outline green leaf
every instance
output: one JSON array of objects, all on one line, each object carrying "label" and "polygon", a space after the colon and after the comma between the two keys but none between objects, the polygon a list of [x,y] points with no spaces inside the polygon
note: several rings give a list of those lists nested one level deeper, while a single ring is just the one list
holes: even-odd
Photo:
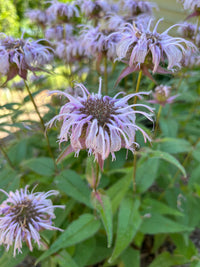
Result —
[{"label": "green leaf", "polygon": [[159,121],[159,124],[162,132],[164,136],[169,137],[174,137],[174,139],[177,135],[178,129],[178,122],[173,118],[163,118],[161,117]]},{"label": "green leaf", "polygon": [[[9,168],[7,168],[0,172],[0,188],[4,190],[8,193],[10,192],[8,191],[14,191],[19,188],[20,179],[19,176],[16,171],[13,170]],[[0,200],[1,202],[6,198],[4,194],[1,192],[0,193]]]},{"label": "green leaf", "polygon": [[0,260],[0,266],[3,267],[12,267],[16,266],[16,265],[21,263],[27,255],[29,251],[28,248],[24,247],[23,247],[22,251],[24,252],[21,254],[17,254],[16,257],[13,257],[13,251],[11,248],[8,253],[6,250],[1,257]]},{"label": "green leaf", "polygon": [[145,192],[153,183],[155,180],[157,176],[157,171],[159,163],[159,160],[154,158],[147,158],[142,157],[138,162],[136,174],[136,190],[141,193]]},{"label": "green leaf", "polygon": [[53,258],[53,261],[58,264],[60,265],[58,266],[65,267],[79,267],[76,263],[72,258],[68,252],[67,251],[63,251]]},{"label": "green leaf", "polygon": [[75,253],[73,257],[74,261],[76,262],[79,267],[83,267],[87,266],[87,263],[88,261],[91,257],[95,249],[96,245],[95,238],[93,237],[83,242],[78,244],[75,249]]},{"label": "green leaf", "polygon": [[55,168],[54,163],[52,159],[47,157],[40,157],[36,158],[32,158],[28,160],[24,161],[21,163],[22,167],[29,169],[38,174],[46,176],[52,176],[54,174],[55,170]]},{"label": "green leaf", "polygon": [[77,201],[83,203],[88,206],[91,207],[92,207],[90,199],[91,192],[87,185],[86,184],[77,173],[71,170],[65,170],[58,175],[56,176],[55,181],[56,184],[58,189],[61,191],[62,191],[67,195],[71,197]]},{"label": "green leaf", "polygon": [[174,154],[178,153],[182,153],[187,152],[191,150],[191,146],[189,142],[188,141],[184,139],[172,138],[164,138],[157,141],[160,143],[160,150],[163,151]]},{"label": "green leaf", "polygon": [[122,260],[124,264],[124,267],[140,267],[140,252],[137,250],[132,249],[134,248],[128,247],[120,257]]},{"label": "green leaf", "polygon": [[[125,172],[126,172],[126,175],[114,184],[107,190],[107,194],[111,200],[112,209],[113,213],[114,214],[122,200],[129,188],[132,181],[132,168],[127,170],[126,169],[122,169],[122,173]],[[121,171],[119,170],[118,170],[119,172]]]},{"label": "green leaf", "polygon": [[8,155],[12,163],[16,164],[15,165],[20,163],[23,160],[27,159],[28,141],[27,139],[24,139],[22,140],[10,148],[8,152]]},{"label": "green leaf", "polygon": [[188,262],[183,255],[173,255],[168,252],[163,252],[155,258],[155,260],[151,263],[149,267],[170,267],[180,265]]},{"label": "green leaf", "polygon": [[161,214],[171,215],[178,216],[183,216],[183,214],[179,211],[173,208],[172,208],[166,204],[163,203],[154,199],[150,198],[145,198],[142,203],[143,204],[147,207],[145,207],[145,212],[148,213],[155,212]]},{"label": "green leaf", "polygon": [[184,168],[177,159],[173,156],[166,152],[160,151],[159,150],[155,151],[151,150],[152,149],[148,149],[147,148],[146,153],[149,153],[149,156],[152,158],[159,158],[164,160],[176,166],[182,173],[185,178],[186,176],[186,172]]},{"label": "green leaf", "polygon": [[109,260],[109,263],[113,262],[124,250],[132,241],[132,240],[136,233],[142,221],[141,217],[138,211],[140,204],[139,200],[128,197],[126,197],[122,202],[120,206],[118,217],[117,235],[114,249],[112,255]]},{"label": "green leaf", "polygon": [[199,162],[200,162],[200,141],[196,146],[192,154],[195,159]]},{"label": "green leaf", "polygon": [[161,215],[155,213],[151,213],[151,217],[147,218],[144,219],[140,229],[143,233],[148,234],[168,233],[182,232],[185,231],[192,231],[193,229],[193,228],[183,225],[172,220],[168,218]]},{"label": "green leaf", "polygon": [[112,213],[112,209],[110,199],[105,193],[106,192],[102,192],[103,190],[101,192],[97,191],[92,193],[92,202],[95,209],[99,212],[100,216],[105,228],[107,234],[108,246],[109,247],[111,247],[113,234],[113,228]]},{"label": "green leaf", "polygon": [[99,230],[100,226],[100,222],[94,218],[95,217],[89,214],[85,214],[81,216],[77,219],[78,220],[73,221],[68,227],[60,236],[51,246],[48,250],[41,255],[37,261],[37,263],[40,261],[45,259],[54,253],[55,253],[61,249],[64,248],[74,245],[83,241],[91,237],[92,236]]},{"label": "green leaf", "polygon": [[99,235],[99,234],[95,236],[96,242],[96,247],[95,245],[94,250],[91,257],[88,261],[86,266],[93,266],[98,263],[101,262],[106,259],[111,255],[112,249],[106,247],[106,240],[105,235]]},{"label": "green leaf", "polygon": [[197,184],[199,185],[200,183],[200,164],[198,164],[198,166],[192,169],[190,175],[189,183],[189,187],[193,187],[196,183]]},{"label": "green leaf", "polygon": [[181,234],[178,234],[174,233],[176,234],[171,234],[170,237],[172,240],[172,241],[176,247],[176,251],[175,249],[176,254],[183,255],[189,260],[196,256],[198,256],[198,248],[195,247],[194,243],[190,240],[189,236],[185,236]]}]

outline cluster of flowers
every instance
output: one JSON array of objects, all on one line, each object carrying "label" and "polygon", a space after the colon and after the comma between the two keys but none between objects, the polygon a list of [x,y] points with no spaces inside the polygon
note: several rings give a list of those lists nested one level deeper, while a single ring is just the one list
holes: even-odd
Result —
[{"label": "cluster of flowers", "polygon": [[[122,75],[123,78],[126,74],[137,70],[142,69],[145,74],[149,74],[149,70],[160,73],[167,73],[162,67],[168,61],[168,69],[171,73],[176,68],[180,68],[182,63],[186,64],[185,55],[194,51],[195,47],[192,43],[182,38],[173,37],[169,35],[169,30],[177,25],[172,26],[161,34],[157,32],[157,27],[161,20],[158,21],[153,29],[151,29],[153,8],[157,8],[156,4],[146,1],[122,0],[118,2],[109,2],[102,0],[79,0],[69,3],[61,3],[56,0],[52,0],[49,7],[45,11],[33,10],[27,13],[31,20],[43,25],[45,33],[45,37],[54,43],[55,53],[58,57],[68,63],[75,63],[88,58],[96,58],[99,63],[104,56],[112,62],[118,60],[127,63],[128,67]],[[80,17],[84,19],[85,24],[80,24]],[[183,6],[186,6],[186,0]],[[194,7],[198,6],[197,2]]]}]

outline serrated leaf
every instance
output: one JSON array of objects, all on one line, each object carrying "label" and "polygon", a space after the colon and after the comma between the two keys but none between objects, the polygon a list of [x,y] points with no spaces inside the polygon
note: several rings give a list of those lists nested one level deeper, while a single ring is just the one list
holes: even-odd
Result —
[{"label": "serrated leaf", "polygon": [[[114,214],[118,207],[121,201],[125,195],[129,188],[132,181],[132,168],[128,170],[122,169],[122,173],[125,172],[126,172],[126,175],[114,184],[107,190],[107,194],[111,200],[112,209],[113,213]],[[118,170],[119,172],[121,171],[119,170]]]},{"label": "serrated leaf", "polygon": [[47,157],[40,157],[36,158],[32,158],[28,160],[22,161],[21,165],[25,168],[29,169],[38,174],[46,176],[52,176],[54,174],[55,170],[55,168],[54,163],[52,159]]},{"label": "serrated leaf", "polygon": [[159,214],[153,213],[151,213],[151,217],[147,218],[144,219],[142,224],[140,228],[140,231],[146,234],[150,234],[167,233],[171,233],[187,231],[191,231],[194,229],[191,227],[189,227],[176,222],[170,219]]},{"label": "serrated leaf", "polygon": [[94,218],[95,217],[89,214],[85,214],[81,216],[77,219],[78,220],[73,221],[68,227],[58,238],[51,246],[48,250],[41,255],[37,261],[37,263],[45,259],[51,255],[55,253],[61,249],[64,248],[75,245],[76,244],[91,237],[92,236],[99,230],[100,226],[100,222]]},{"label": "serrated leaf", "polygon": [[107,234],[108,247],[111,247],[113,234],[113,227],[112,214],[112,210],[110,198],[106,195],[105,196],[105,192],[101,192],[97,191],[92,193],[92,202],[94,207],[99,213],[104,226]]},{"label": "serrated leaf", "polygon": [[146,152],[150,154],[148,155],[152,158],[159,158],[164,160],[176,166],[182,173],[185,178],[187,176],[186,173],[185,169],[175,157],[166,152],[160,151],[158,150],[154,151],[150,149],[147,149]]},{"label": "serrated leaf", "polygon": [[138,211],[140,204],[139,200],[128,197],[126,197],[122,202],[119,209],[118,220],[117,233],[115,245],[112,255],[109,260],[109,263],[113,262],[124,250],[132,241],[132,240],[136,233],[142,221],[141,217]]},{"label": "serrated leaf", "polygon": [[65,192],[66,194],[79,202],[83,203],[89,207],[92,207],[90,199],[90,196],[91,192],[89,188],[85,182],[81,178],[77,173],[71,170],[65,170],[58,175],[56,176],[55,181],[56,184],[58,189],[61,191]]}]

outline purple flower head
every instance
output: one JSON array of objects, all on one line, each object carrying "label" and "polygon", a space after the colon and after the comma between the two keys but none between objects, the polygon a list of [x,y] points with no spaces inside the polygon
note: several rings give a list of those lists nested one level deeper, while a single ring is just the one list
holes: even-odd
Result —
[{"label": "purple flower head", "polygon": [[116,32],[111,35],[109,33],[107,30],[101,30],[98,26],[96,27],[88,26],[83,29],[81,36],[82,44],[82,45],[85,49],[86,52],[88,56],[91,56],[102,57],[102,55],[106,55],[109,59],[113,60],[116,56],[116,46],[118,42],[119,42],[121,38],[121,34]]},{"label": "purple flower head", "polygon": [[186,52],[186,53],[182,61],[182,64],[183,66],[189,68],[187,67],[191,68],[195,66],[200,66],[200,54],[198,53],[194,53],[190,51]]},{"label": "purple flower head", "polygon": [[197,25],[190,23],[184,22],[183,25],[182,23],[178,29],[178,33],[185,38],[187,38],[193,40],[195,39],[195,35],[197,30]]},{"label": "purple flower head", "polygon": [[16,190],[16,192],[12,192],[6,193],[4,190],[0,189],[8,198],[0,205],[0,244],[5,244],[7,251],[14,243],[14,256],[16,255],[16,251],[22,253],[21,249],[22,247],[22,242],[25,241],[32,252],[33,248],[31,240],[37,243],[40,248],[41,243],[39,231],[48,229],[49,230],[56,230],[63,231],[56,227],[52,226],[52,221],[55,217],[54,212],[54,208],[64,208],[65,206],[53,206],[51,200],[46,198],[52,195],[56,195],[60,192],[53,190],[46,192],[37,192],[33,193],[33,189],[30,193],[28,190],[28,186],[26,186],[25,189]]},{"label": "purple flower head", "polygon": [[7,76],[7,82],[13,78],[17,75],[26,80],[28,71],[29,70],[33,72],[41,70],[40,66],[42,66],[47,63],[52,59],[52,48],[39,43],[46,40],[41,40],[35,41],[19,39],[16,40],[1,33],[0,46],[0,73]]},{"label": "purple flower head", "polygon": [[73,61],[79,60],[85,57],[85,53],[86,54],[84,46],[81,45],[81,43],[82,39],[73,37],[67,40],[63,40],[57,43],[56,45],[55,54],[61,59],[68,63],[71,62],[75,62]]},{"label": "purple flower head", "polygon": [[197,24],[195,24],[184,22],[183,25],[182,23],[178,29],[178,33],[182,35],[185,38],[189,39],[195,43],[197,47],[200,47],[200,26],[199,28]]},{"label": "purple flower head", "polygon": [[181,61],[183,57],[187,50],[197,50],[193,43],[182,38],[172,37],[168,34],[169,30],[177,25],[172,26],[162,33],[161,34],[157,32],[158,23],[162,20],[158,20],[152,32],[150,28],[152,20],[150,20],[148,25],[145,29],[141,23],[136,27],[135,25],[127,24],[121,29],[122,33],[122,37],[121,41],[117,44],[117,49],[118,61],[123,59],[127,60],[130,67],[134,66],[140,68],[140,65],[144,65],[148,66],[153,69],[153,73],[159,72],[160,67],[160,63],[164,63],[167,59],[168,65],[168,69],[172,71],[174,70],[174,67],[181,67]]},{"label": "purple flower head", "polygon": [[52,4],[47,8],[46,13],[50,16],[49,18],[49,22],[56,20],[59,20],[63,22],[70,22],[68,21],[75,17],[79,17],[79,11],[75,3],[62,3],[56,0],[51,0],[53,1],[46,1]]},{"label": "purple flower head", "polygon": [[132,109],[132,107],[141,107],[146,108],[152,112],[152,109],[145,105],[141,104],[137,104],[129,105],[127,101],[137,95],[138,96],[150,93],[144,93],[131,94],[119,99],[117,98],[120,93],[119,93],[112,98],[108,96],[102,96],[101,91],[101,78],[100,80],[99,89],[97,94],[91,93],[81,84],[77,84],[76,87],[80,89],[82,93],[82,96],[73,97],[72,95],[59,91],[50,92],[50,94],[57,93],[60,95],[64,95],[68,100],[66,104],[61,107],[59,115],[56,116],[47,123],[47,127],[52,127],[53,123],[58,120],[63,122],[62,123],[59,139],[60,143],[70,140],[70,144],[64,152],[61,158],[74,151],[76,156],[78,156],[80,150],[87,149],[89,155],[93,153],[102,170],[104,162],[111,152],[112,160],[116,159],[114,152],[118,151],[122,148],[126,148],[134,152],[136,143],[135,142],[135,133],[138,129],[142,133],[145,141],[146,139],[150,140],[149,136],[135,123],[136,115],[138,113],[143,115],[147,118],[152,121],[151,115],[145,112]]},{"label": "purple flower head", "polygon": [[80,4],[81,12],[85,14],[87,17],[98,18],[105,16],[105,14],[106,14],[112,10],[111,6],[109,5],[107,1],[101,0],[94,0],[96,1],[88,0],[79,0]]},{"label": "purple flower head", "polygon": [[153,98],[155,99],[147,101],[150,103],[159,104],[163,106],[167,105],[165,104],[169,104],[173,103],[174,99],[179,95],[170,96],[171,92],[171,87],[169,86],[164,85],[160,85],[155,88],[155,93],[153,93]]},{"label": "purple flower head", "polygon": [[33,22],[42,26],[43,27],[47,24],[48,20],[47,16],[45,12],[40,10],[30,10],[26,12],[26,14],[32,22]]},{"label": "purple flower head", "polygon": [[126,22],[126,21],[122,16],[115,13],[109,13],[106,17],[106,28],[107,30],[112,32],[116,31],[116,29],[123,26]]},{"label": "purple flower head", "polygon": [[153,8],[157,8],[157,5],[154,3],[152,3],[147,1],[143,1],[135,0],[137,1],[131,0],[123,0],[123,10],[124,10],[131,16],[137,16],[143,14],[147,14],[152,15],[152,10]]},{"label": "purple flower head", "polygon": [[46,29],[45,33],[45,37],[47,40],[60,41],[63,39],[69,39],[69,37],[71,37],[73,30],[73,26],[69,24],[65,24],[64,27],[60,25],[50,28]]},{"label": "purple flower head", "polygon": [[200,10],[200,0],[179,0],[183,5],[184,9],[187,10],[188,10],[188,9],[193,11],[196,10],[200,11],[199,8]]}]

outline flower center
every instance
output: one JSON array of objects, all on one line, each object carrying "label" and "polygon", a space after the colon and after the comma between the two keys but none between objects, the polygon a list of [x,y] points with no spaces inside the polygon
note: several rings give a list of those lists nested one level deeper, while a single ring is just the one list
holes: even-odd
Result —
[{"label": "flower center", "polygon": [[37,220],[36,217],[38,217],[40,214],[35,208],[30,200],[25,200],[20,203],[19,203],[11,208],[12,210],[13,215],[13,219],[14,221],[20,223],[18,224],[25,226],[23,227],[27,227],[30,222],[32,225],[32,221],[31,219]]},{"label": "flower center", "polygon": [[85,114],[88,115],[92,115],[93,117],[93,119],[97,119],[99,125],[103,127],[106,123],[108,123],[111,118],[111,115],[115,115],[116,113],[116,108],[114,107],[114,103],[110,102],[109,99],[103,100],[102,98],[100,99],[94,99],[90,98],[84,102],[83,103],[84,107],[80,109],[80,112]]}]

